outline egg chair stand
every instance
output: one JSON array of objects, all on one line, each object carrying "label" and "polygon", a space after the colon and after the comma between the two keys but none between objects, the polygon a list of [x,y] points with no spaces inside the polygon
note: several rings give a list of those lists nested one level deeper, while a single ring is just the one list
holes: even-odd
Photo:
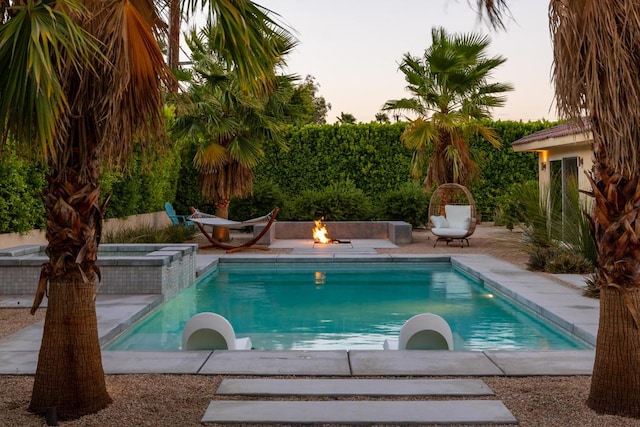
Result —
[{"label": "egg chair stand", "polygon": [[478,220],[476,210],[475,202],[470,192],[466,187],[456,183],[446,183],[437,187],[431,197],[429,205],[429,226],[430,230],[437,238],[434,247],[442,240],[448,244],[455,240],[459,240],[462,248],[465,242],[469,246],[469,237],[474,233]]}]

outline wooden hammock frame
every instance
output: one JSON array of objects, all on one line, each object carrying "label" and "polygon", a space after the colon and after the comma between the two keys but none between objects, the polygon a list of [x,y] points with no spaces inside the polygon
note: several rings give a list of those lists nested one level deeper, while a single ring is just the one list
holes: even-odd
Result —
[{"label": "wooden hammock frame", "polygon": [[[227,221],[235,227],[248,227],[260,224],[265,224],[265,227],[261,230],[259,234],[255,236],[248,241],[239,245],[232,245],[228,243],[219,241],[215,238],[206,230],[204,225],[197,221],[198,218],[205,218],[202,213],[193,207],[191,207],[192,214],[189,218],[194,221],[199,230],[207,239],[212,244],[201,246],[202,249],[211,248],[219,248],[224,250],[228,253],[232,253],[249,249],[255,249],[267,251],[271,249],[267,246],[256,244],[268,231],[275,221],[280,209],[276,206],[269,214],[265,215],[269,220],[265,222],[251,222],[251,220],[242,222]],[[214,227],[218,226],[230,228],[230,225],[213,225]]]}]

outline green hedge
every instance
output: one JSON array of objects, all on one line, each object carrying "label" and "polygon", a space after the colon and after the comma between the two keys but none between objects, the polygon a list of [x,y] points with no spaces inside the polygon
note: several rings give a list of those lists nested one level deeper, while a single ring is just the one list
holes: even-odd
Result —
[{"label": "green hedge", "polygon": [[35,229],[43,228],[45,223],[45,212],[43,199],[41,194],[45,184],[45,175],[43,169],[11,154],[7,154],[0,162],[0,233],[18,232],[23,233]]},{"label": "green hedge", "polygon": [[367,195],[374,198],[383,192],[398,187],[407,181],[407,175],[411,153],[398,141],[406,124],[385,125],[372,123],[355,125],[310,125],[299,128],[291,128],[287,137],[288,151],[284,152],[274,147],[266,147],[266,156],[255,169],[256,181],[273,182],[290,195],[297,195],[306,190],[321,190],[333,183],[350,181]]},{"label": "green hedge", "polygon": [[[306,191],[324,192],[327,199],[313,209],[333,210],[336,217],[344,216],[346,211],[357,212],[354,206],[337,205],[334,200],[341,183],[350,183],[349,193],[367,205],[363,216],[382,219],[407,218],[415,224],[425,220],[418,214],[425,204],[425,199],[416,197],[410,192],[409,166],[412,154],[399,140],[407,123],[383,124],[370,123],[354,125],[310,125],[298,128],[292,127],[288,132],[288,152],[266,145],[265,159],[255,168],[257,201],[233,201],[230,209],[231,217],[243,219],[268,211],[275,202],[282,206],[281,218],[298,219],[292,216],[306,209],[304,200],[295,200],[305,192],[308,201],[311,197]],[[129,174],[102,173],[103,196],[113,192],[106,214],[109,218],[163,210],[164,201],[172,201],[178,213],[187,213],[189,206],[196,206],[206,211],[212,211],[214,207],[200,196],[197,174],[192,165],[194,148],[175,144],[162,158],[144,166],[139,157]],[[479,138],[471,140],[471,148],[480,166],[481,175],[471,188],[483,220],[492,220],[500,196],[514,183],[538,179],[536,155],[532,153],[514,153],[510,144],[515,140],[555,124],[546,121],[530,122],[498,121],[491,123],[503,141],[503,148],[497,151]],[[0,161],[0,232],[23,232],[44,226],[44,209],[40,194],[45,185],[44,170],[7,153]],[[361,198],[354,189],[366,196],[367,201]]]},{"label": "green hedge", "polygon": [[182,146],[175,146],[162,155],[160,159],[144,160],[138,154],[131,168],[126,172],[117,172],[103,171],[101,176],[102,192],[103,198],[111,194],[105,215],[106,218],[122,218],[133,215],[164,210],[165,201],[173,201],[176,196],[179,174],[182,166],[181,153]]},{"label": "green hedge", "polygon": [[502,149],[494,149],[489,143],[478,137],[471,141],[471,149],[481,171],[479,179],[470,187],[477,205],[477,209],[483,220],[493,220],[498,202],[499,197],[506,192],[515,183],[525,182],[531,180],[538,180],[538,169],[537,154],[529,152],[514,152],[510,144],[522,137],[557,124],[545,121],[528,122],[504,121],[495,121],[490,124],[500,137],[502,142]]},{"label": "green hedge", "polygon": [[[381,196],[387,192],[399,190],[409,181],[409,170],[412,154],[399,140],[407,123],[385,124],[370,123],[354,125],[311,125],[300,128],[291,128],[288,137],[288,151],[267,147],[265,159],[255,168],[256,182],[272,182],[285,192],[292,201],[305,191],[321,191],[332,183],[350,181],[368,197],[372,200],[378,212],[385,212],[379,205]],[[498,203],[497,199],[512,183],[538,179],[536,154],[532,153],[515,153],[511,147],[512,142],[522,137],[555,124],[547,121],[527,122],[498,121],[490,123],[503,141],[502,149],[496,149],[479,137],[470,141],[471,150],[481,170],[481,174],[471,187],[482,220],[492,220]]]}]

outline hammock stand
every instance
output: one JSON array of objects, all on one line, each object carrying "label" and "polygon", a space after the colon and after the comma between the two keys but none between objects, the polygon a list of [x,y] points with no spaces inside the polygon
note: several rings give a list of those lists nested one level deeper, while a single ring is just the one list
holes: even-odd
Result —
[{"label": "hammock stand", "polygon": [[[267,251],[271,249],[267,246],[261,245],[255,245],[267,232],[274,223],[280,209],[276,206],[270,213],[261,217],[255,218],[240,222],[229,220],[213,215],[204,213],[192,207],[191,208],[192,215],[187,218],[193,221],[200,231],[207,239],[212,244],[200,247],[203,249],[210,248],[218,248],[226,250],[227,254],[249,249],[257,249]],[[215,239],[205,228],[205,226],[220,227],[226,227],[232,229],[254,226],[258,224],[266,224],[259,234],[243,244],[237,245],[232,245]]]}]

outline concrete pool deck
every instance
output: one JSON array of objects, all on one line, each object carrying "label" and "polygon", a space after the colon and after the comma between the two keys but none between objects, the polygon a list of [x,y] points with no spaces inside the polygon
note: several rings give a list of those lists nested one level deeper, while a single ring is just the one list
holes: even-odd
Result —
[{"label": "concrete pool deck", "polygon": [[[333,376],[482,376],[591,375],[595,350],[537,351],[393,351],[371,350],[289,351],[250,351],[145,352],[102,351],[105,374],[150,373],[193,374]],[[433,260],[450,261],[458,268],[475,276],[491,291],[507,295],[528,307],[536,314],[551,321],[593,347],[597,332],[599,300],[583,297],[580,290],[561,285],[545,276],[524,270],[510,263],[491,256],[474,254],[448,255],[378,254],[373,250],[383,243],[371,241],[354,242],[352,250],[324,248],[319,252],[307,247],[297,247],[295,242],[276,242],[280,246],[294,249],[290,254],[241,253],[230,255],[197,255],[197,269],[202,273],[214,268],[221,258],[226,262],[242,262],[259,259],[264,262],[309,261],[326,263],[349,259],[382,262]],[[162,301],[162,295],[98,295],[97,312],[101,343],[105,344],[137,320],[145,315]],[[0,375],[31,375],[35,373],[43,322],[39,322],[0,340]],[[32,295],[22,296],[0,296],[0,307],[30,306]]]}]

